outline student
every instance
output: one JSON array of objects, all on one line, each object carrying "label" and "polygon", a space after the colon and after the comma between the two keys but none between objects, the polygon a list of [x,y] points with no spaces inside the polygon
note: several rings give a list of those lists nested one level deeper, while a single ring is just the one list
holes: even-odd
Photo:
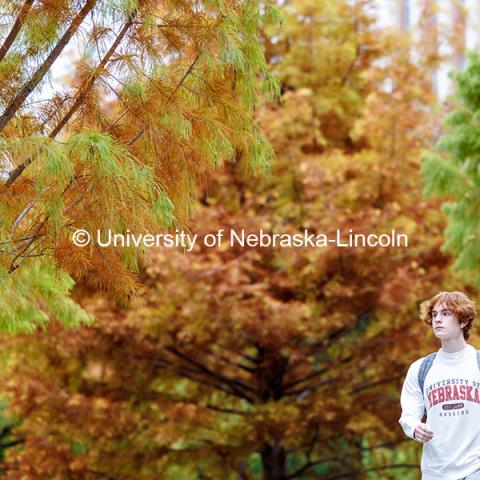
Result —
[{"label": "student", "polygon": [[[400,399],[402,412],[399,422],[407,436],[423,444],[423,451],[421,463],[422,480],[480,480],[480,370],[479,363],[480,359],[475,348],[467,343],[476,313],[474,302],[461,292],[441,292],[420,305],[420,317],[423,322],[432,327],[434,334],[441,342],[441,349],[417,360],[410,365],[403,385]],[[426,422],[422,421],[426,412]]]}]

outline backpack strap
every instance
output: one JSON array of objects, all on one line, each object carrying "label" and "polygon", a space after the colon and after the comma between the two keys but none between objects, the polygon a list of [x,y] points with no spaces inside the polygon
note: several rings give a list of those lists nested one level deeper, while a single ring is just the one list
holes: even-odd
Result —
[{"label": "backpack strap", "polygon": [[[435,351],[425,357],[422,362],[419,370],[418,377],[418,381],[422,394],[424,393],[424,384],[426,376],[431,367],[436,356],[437,352]],[[480,351],[477,351],[477,360],[479,363],[480,368]]]},{"label": "backpack strap", "polygon": [[477,363],[480,371],[480,350],[477,349],[476,351],[477,357]]}]

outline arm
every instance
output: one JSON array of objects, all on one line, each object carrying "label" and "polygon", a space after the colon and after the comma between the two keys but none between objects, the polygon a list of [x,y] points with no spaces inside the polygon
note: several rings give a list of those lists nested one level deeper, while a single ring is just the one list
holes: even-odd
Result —
[{"label": "arm", "polygon": [[403,429],[405,434],[410,438],[417,440],[414,435],[415,429],[421,422],[424,414],[424,399],[418,381],[418,373],[420,366],[421,360],[418,360],[411,365],[408,371],[402,388],[400,400],[402,412],[399,422]]}]

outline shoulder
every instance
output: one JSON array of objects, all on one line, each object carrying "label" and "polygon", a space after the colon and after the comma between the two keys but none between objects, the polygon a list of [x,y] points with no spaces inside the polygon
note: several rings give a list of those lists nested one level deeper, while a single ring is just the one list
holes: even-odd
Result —
[{"label": "shoulder", "polygon": [[419,371],[421,363],[422,363],[424,357],[423,357],[416,360],[409,365],[406,376],[409,377],[410,377],[413,375],[417,375]]},{"label": "shoulder", "polygon": [[475,347],[475,346],[471,344],[467,344],[467,349],[468,347],[471,351],[478,352],[476,353],[480,352],[480,350]]},{"label": "shoulder", "polygon": [[470,344],[468,344],[468,347],[471,352],[472,357],[473,356],[477,356],[475,357],[480,358],[480,349],[478,349],[474,346]]},{"label": "shoulder", "polygon": [[410,369],[412,370],[416,370],[418,371],[421,365],[428,355],[426,355],[416,360],[410,365]]},{"label": "shoulder", "polygon": [[437,353],[436,351],[429,354],[419,358],[412,363],[409,367],[407,375],[418,375],[420,368],[424,361],[425,360],[430,356]]}]

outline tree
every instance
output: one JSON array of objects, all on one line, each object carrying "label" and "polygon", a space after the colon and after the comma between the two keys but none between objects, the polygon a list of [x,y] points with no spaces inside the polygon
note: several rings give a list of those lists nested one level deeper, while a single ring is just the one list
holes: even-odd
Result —
[{"label": "tree", "polygon": [[[8,340],[16,358],[7,388],[14,413],[24,419],[25,445],[9,453],[7,479],[71,478],[164,479],[361,479],[377,472],[379,478],[397,478],[418,466],[419,443],[400,448],[407,439],[400,430],[398,392],[408,364],[434,345],[424,341],[427,328],[418,321],[418,302],[440,288],[450,288],[458,280],[445,274],[450,258],[439,250],[444,222],[436,200],[423,200],[419,155],[434,135],[436,124],[430,79],[410,59],[406,42],[378,31],[362,2],[289,2],[284,37],[273,43],[266,32],[266,58],[281,58],[272,68],[282,84],[282,102],[264,102],[257,111],[258,119],[276,153],[272,177],[244,181],[245,158],[224,165],[202,188],[191,229],[200,236],[192,253],[157,248],[152,265],[142,268],[144,294],[134,306],[118,306],[102,294],[88,289],[76,291],[85,309],[98,319],[91,327],[78,329],[76,335],[54,322],[43,335]],[[384,234],[393,228],[409,235],[409,245],[396,248],[301,248],[225,245],[221,248],[206,248],[201,239],[223,227],[227,239],[234,232],[282,234],[347,232]]]},{"label": "tree", "polygon": [[[3,103],[0,118],[0,166],[3,182],[0,187],[1,288],[0,329],[8,331],[19,330],[30,331],[54,317],[71,326],[89,318],[68,296],[75,281],[112,293],[121,303],[141,292],[137,276],[140,264],[149,262],[149,251],[125,247],[103,249],[93,240],[87,249],[74,246],[71,236],[76,229],[84,229],[93,236],[99,231],[146,233],[183,226],[191,211],[195,190],[206,172],[242,153],[252,174],[268,173],[272,149],[255,121],[252,112],[258,102],[258,80],[267,94],[278,94],[278,82],[268,70],[257,33],[262,24],[282,20],[275,6],[268,2],[206,1],[178,1],[167,3],[156,0],[56,0],[1,2],[1,16],[9,28],[0,47],[0,97]],[[55,62],[66,56],[67,46],[74,44],[81,49],[71,80],[48,95],[47,78]]]},{"label": "tree", "polygon": [[[8,449],[13,447],[23,442],[23,439],[19,438],[12,438],[12,430],[20,423],[12,418],[6,417],[4,413],[6,409],[6,402],[2,401],[0,405],[0,460],[2,463],[5,459],[5,454]],[[5,472],[0,465],[0,475],[3,475]]]},{"label": "tree", "polygon": [[424,163],[422,170],[425,186],[425,194],[431,197],[439,197],[443,200],[442,210],[448,218],[448,225],[445,230],[445,241],[443,251],[452,253],[457,257],[453,266],[455,270],[461,272],[469,279],[480,285],[478,270],[480,263],[480,245],[479,241],[480,221],[479,211],[480,201],[480,178],[479,171],[480,159],[477,150],[479,128],[477,124],[477,116],[480,111],[480,57],[472,51],[469,57],[468,67],[455,75],[457,89],[453,111],[445,118],[445,129],[434,148],[423,156]]}]

